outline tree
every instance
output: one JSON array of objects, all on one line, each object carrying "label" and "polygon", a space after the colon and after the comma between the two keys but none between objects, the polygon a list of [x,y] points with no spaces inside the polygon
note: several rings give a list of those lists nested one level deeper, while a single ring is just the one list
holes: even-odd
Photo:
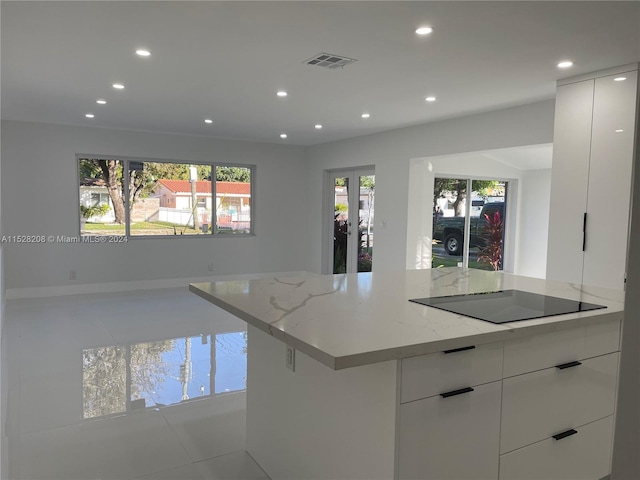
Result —
[{"label": "tree", "polygon": [[[153,162],[145,162],[144,165],[145,172],[155,179],[190,180],[190,164],[165,163]],[[211,176],[211,166],[207,165],[192,165],[196,167],[198,180],[210,180]]]},{"label": "tree", "polygon": [[[186,164],[158,162],[131,162],[128,174],[125,176],[123,171],[124,161],[113,159],[85,158],[80,160],[79,171],[81,179],[99,179],[103,180],[109,194],[114,211],[115,223],[125,224],[125,178],[129,188],[129,209],[133,206],[139,198],[143,198],[152,194],[159,179],[190,180],[190,165]],[[250,168],[240,167],[216,166],[216,181],[245,182],[250,182]],[[196,165],[198,180],[211,180],[211,165]]]},{"label": "tree", "polygon": [[[125,187],[123,171],[123,162],[115,159],[80,159],[79,167],[80,177],[84,179],[99,179],[103,180],[109,194],[114,211],[115,223],[125,224]],[[139,198],[143,198],[151,194],[156,186],[158,179],[190,180],[190,165],[185,164],[154,162],[137,163],[143,168],[130,168],[127,177],[129,188],[129,205],[131,209]],[[196,165],[199,180],[211,179],[211,167],[207,165]]]},{"label": "tree", "polygon": [[[115,223],[121,224],[125,224],[125,185],[123,181],[123,161],[112,159],[81,159],[79,169],[81,176],[85,178],[102,179],[108,191],[114,211]],[[144,191],[148,191],[153,188],[155,182],[150,174],[144,170],[130,169],[127,177],[129,189],[129,202],[132,206]]]},{"label": "tree", "polygon": [[462,206],[464,198],[466,198],[466,179],[436,178],[434,184],[434,199],[433,203],[434,213],[437,203],[437,199],[444,197],[444,193],[447,192],[455,193],[456,198],[453,205],[455,214],[455,216],[462,216]]},{"label": "tree", "polygon": [[362,188],[366,188],[372,191],[375,189],[375,176],[371,175],[366,175],[368,176],[361,176],[360,179],[360,187]]},{"label": "tree", "polygon": [[[155,391],[171,373],[169,367],[162,359],[162,354],[175,348],[175,339],[154,342],[134,344],[129,346],[109,346],[84,350],[82,354],[83,368],[83,406],[84,418],[90,418],[118,413],[127,412],[127,401],[145,397],[152,397]],[[127,399],[127,388],[131,397]]]},{"label": "tree", "polygon": [[[374,191],[375,185],[375,176],[372,175],[360,176],[360,187],[369,189]],[[335,186],[339,186],[342,187],[347,186],[348,183],[344,177],[339,177],[335,179]]]},{"label": "tree", "polygon": [[251,181],[250,176],[250,168],[240,167],[216,166],[216,181],[239,182],[248,183]]},{"label": "tree", "polygon": [[[456,198],[453,205],[455,216],[462,216],[462,205],[467,196],[467,180],[465,179],[435,178],[434,185],[433,208],[435,213],[438,198],[443,198],[445,192],[450,192],[455,194]],[[497,186],[499,182],[492,180],[472,180],[472,189],[484,198],[488,197],[491,190]]]}]

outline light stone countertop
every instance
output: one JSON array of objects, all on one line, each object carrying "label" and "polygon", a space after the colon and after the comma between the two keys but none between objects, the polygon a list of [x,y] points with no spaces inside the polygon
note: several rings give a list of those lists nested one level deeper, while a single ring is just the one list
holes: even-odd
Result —
[{"label": "light stone countertop", "polygon": [[[190,284],[190,291],[335,370],[467,346],[506,340],[605,321],[621,320],[623,315],[624,292],[485,271],[452,267],[447,268],[393,272],[271,278]],[[414,298],[495,291],[514,289],[604,305],[606,309],[554,316],[502,324],[493,324],[410,302]]]}]

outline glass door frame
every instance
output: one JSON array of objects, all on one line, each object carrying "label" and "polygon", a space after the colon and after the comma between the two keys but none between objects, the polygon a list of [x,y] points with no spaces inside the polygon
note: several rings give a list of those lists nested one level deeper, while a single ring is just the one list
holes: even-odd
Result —
[{"label": "glass door frame", "polygon": [[469,264],[471,225],[471,204],[472,200],[471,195],[473,182],[477,181],[496,180],[505,184],[505,192],[504,201],[505,205],[503,217],[504,225],[502,235],[502,263],[500,271],[507,272],[513,272],[514,255],[515,245],[514,239],[515,237],[515,219],[517,215],[517,202],[518,180],[515,178],[511,178],[500,176],[484,176],[455,174],[435,173],[433,176],[433,183],[438,178],[447,179],[462,180],[466,181],[466,190],[468,203],[465,208],[464,223],[462,261],[458,263],[458,267],[469,268]]},{"label": "glass door frame", "polygon": [[360,177],[367,176],[375,176],[375,166],[363,166],[345,169],[325,170],[323,194],[323,231],[322,274],[334,274],[334,232],[335,210],[335,178],[347,178],[349,187],[348,196],[348,204],[350,208],[348,212],[348,223],[346,273],[358,273],[359,225]]}]

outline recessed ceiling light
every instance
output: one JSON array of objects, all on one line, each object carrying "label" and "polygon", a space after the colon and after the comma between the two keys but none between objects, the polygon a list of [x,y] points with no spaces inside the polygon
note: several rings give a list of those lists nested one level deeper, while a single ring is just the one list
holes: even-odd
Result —
[{"label": "recessed ceiling light", "polygon": [[106,100],[103,99],[99,99],[95,101],[97,102],[95,103],[103,105],[107,103]]},{"label": "recessed ceiling light", "polygon": [[425,98],[425,101],[430,102],[434,102],[436,101],[436,97],[434,96],[429,96]]},{"label": "recessed ceiling light", "polygon": [[316,124],[314,127],[315,129],[319,129],[318,130],[323,128],[324,127],[320,124]]},{"label": "recessed ceiling light", "polygon": [[125,88],[126,87],[122,84],[118,83],[115,83],[111,86],[113,86],[113,88],[121,90]]},{"label": "recessed ceiling light", "polygon": [[286,133],[282,133],[281,135],[280,133],[280,138],[285,139],[287,138],[287,134]]},{"label": "recessed ceiling light", "polygon": [[362,115],[361,113],[361,118],[365,119],[370,118],[370,114],[368,113],[363,113]]},{"label": "recessed ceiling light", "polygon": [[622,129],[616,129],[615,132],[617,133],[621,133],[625,131]]},{"label": "recessed ceiling light", "polygon": [[277,92],[277,96],[281,97],[285,97],[289,94],[285,91],[281,90]]},{"label": "recessed ceiling light", "polygon": [[559,68],[568,68],[572,66],[573,66],[573,62],[568,60],[566,60],[558,63],[557,66]]},{"label": "recessed ceiling light", "polygon": [[617,77],[613,79],[615,80],[614,81],[618,82],[626,80],[626,77]]},{"label": "recessed ceiling light", "polygon": [[212,124],[213,122],[213,120],[208,118],[203,121],[208,124]]},{"label": "recessed ceiling light", "polygon": [[90,118],[94,118],[95,116],[95,115],[91,113],[87,113],[86,115],[85,113],[85,117]]},{"label": "recessed ceiling light", "polygon": [[136,52],[136,54],[143,57],[147,57],[151,55],[150,51],[149,51],[145,49],[137,49]]},{"label": "recessed ceiling light", "polygon": [[432,27],[422,26],[424,27],[420,27],[415,30],[415,33],[419,35],[427,35],[431,33],[432,33],[433,29]]}]

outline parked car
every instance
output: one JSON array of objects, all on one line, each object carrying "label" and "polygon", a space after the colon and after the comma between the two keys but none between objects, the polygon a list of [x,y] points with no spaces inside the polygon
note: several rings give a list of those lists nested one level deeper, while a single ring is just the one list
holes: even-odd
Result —
[{"label": "parked car", "polygon": [[[445,251],[450,255],[460,255],[463,249],[465,217],[445,217],[437,215],[435,219],[433,235],[433,239],[443,242]],[[488,214],[491,218],[497,211],[504,220],[504,214],[505,202],[492,202],[483,204],[479,217],[470,217],[470,247],[482,247],[486,246],[489,240],[486,230],[487,222],[484,214]]]}]

